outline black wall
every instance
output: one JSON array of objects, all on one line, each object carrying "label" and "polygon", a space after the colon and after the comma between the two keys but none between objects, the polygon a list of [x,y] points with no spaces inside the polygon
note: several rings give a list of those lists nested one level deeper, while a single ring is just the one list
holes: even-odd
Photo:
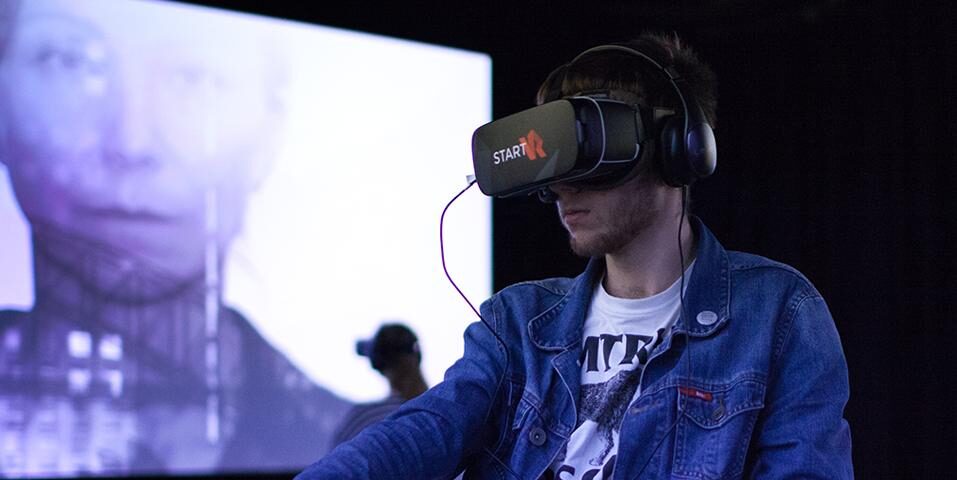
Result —
[{"label": "black wall", "polygon": [[[951,244],[957,233],[954,192],[957,187],[957,36],[954,32],[955,8],[942,1],[928,5],[824,0],[747,2],[742,0],[657,0],[486,4],[478,1],[456,7],[448,2],[346,2],[336,5],[208,1],[194,2],[489,52],[493,57],[495,118],[530,106],[538,83],[549,70],[590,45],[626,39],[648,28],[679,31],[711,63],[719,78],[718,173],[694,187],[694,208],[728,248],[758,253],[800,268],[818,287],[828,301],[842,338],[850,369],[852,393],[846,414],[853,431],[855,466],[859,478],[948,478],[957,467],[954,370],[957,310],[951,300],[957,293],[957,254]],[[526,199],[494,202],[494,278],[496,290],[518,280],[577,273],[584,263],[567,252],[565,236],[551,207]],[[384,83],[397,72],[381,72]]]}]

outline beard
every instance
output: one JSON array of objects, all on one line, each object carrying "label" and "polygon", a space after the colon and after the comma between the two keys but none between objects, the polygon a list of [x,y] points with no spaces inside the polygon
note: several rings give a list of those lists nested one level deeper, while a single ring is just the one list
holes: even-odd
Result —
[{"label": "beard", "polygon": [[579,235],[569,234],[569,245],[574,254],[585,258],[601,256],[620,251],[636,238],[651,228],[655,222],[660,221],[663,215],[663,207],[654,194],[650,193],[656,181],[643,175],[620,187],[626,189],[621,201],[617,203],[608,212],[600,228],[592,232],[583,232]]},{"label": "beard", "polygon": [[569,245],[574,254],[585,258],[602,256],[620,251],[629,243],[652,225],[654,217],[649,211],[639,208],[635,208],[627,212],[622,212],[623,216],[616,216],[612,223],[608,224],[605,229],[590,236],[569,236]]}]

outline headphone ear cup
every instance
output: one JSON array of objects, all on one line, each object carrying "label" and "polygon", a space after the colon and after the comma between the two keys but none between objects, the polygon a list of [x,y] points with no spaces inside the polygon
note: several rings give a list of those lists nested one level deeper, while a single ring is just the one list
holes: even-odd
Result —
[{"label": "headphone ear cup", "polygon": [[669,186],[678,187],[689,185],[691,178],[691,174],[686,160],[684,138],[684,123],[682,118],[676,115],[671,115],[661,121],[659,152],[658,156],[660,171],[663,179]]},{"label": "headphone ear cup", "polygon": [[699,123],[690,127],[685,143],[686,159],[685,163],[689,169],[689,180],[706,177],[712,174],[716,167],[716,143],[713,130],[709,124],[705,123]]}]

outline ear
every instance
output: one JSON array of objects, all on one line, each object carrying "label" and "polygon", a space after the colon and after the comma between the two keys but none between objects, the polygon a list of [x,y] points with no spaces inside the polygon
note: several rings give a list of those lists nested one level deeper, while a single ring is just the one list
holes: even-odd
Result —
[{"label": "ear", "polygon": [[260,72],[263,76],[263,103],[264,119],[261,126],[260,139],[253,153],[248,160],[244,186],[247,192],[252,192],[258,189],[269,175],[272,170],[278,156],[284,153],[285,137],[289,107],[292,103],[288,59],[272,38],[267,35],[257,40],[255,54],[261,54],[263,61]]},{"label": "ear", "polygon": [[270,110],[263,123],[261,139],[257,144],[255,151],[248,160],[246,174],[244,179],[246,191],[251,192],[259,188],[272,170],[278,156],[283,153],[282,148],[286,124],[285,112],[280,110]]}]

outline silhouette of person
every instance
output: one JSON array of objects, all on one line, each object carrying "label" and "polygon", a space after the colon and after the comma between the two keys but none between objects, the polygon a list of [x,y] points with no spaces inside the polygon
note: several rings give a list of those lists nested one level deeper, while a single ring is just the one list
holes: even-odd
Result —
[{"label": "silhouette of person", "polygon": [[389,323],[381,326],[373,338],[357,342],[357,354],[369,358],[371,366],[388,380],[390,393],[386,398],[377,401],[355,405],[348,414],[334,437],[335,444],[349,440],[366,427],[384,419],[405,402],[419,395],[428,389],[421,370],[421,353],[417,336],[405,325],[398,323]]},{"label": "silhouette of person", "polygon": [[7,169],[19,207],[31,226],[35,303],[29,311],[0,311],[0,476],[136,473],[295,468],[323,454],[348,403],[310,381],[283,354],[271,346],[242,315],[222,302],[222,263],[232,240],[242,228],[246,197],[267,174],[276,137],[282,126],[281,74],[259,37],[207,12],[189,12],[182,6],[129,2],[45,0],[0,0],[0,160]]}]

